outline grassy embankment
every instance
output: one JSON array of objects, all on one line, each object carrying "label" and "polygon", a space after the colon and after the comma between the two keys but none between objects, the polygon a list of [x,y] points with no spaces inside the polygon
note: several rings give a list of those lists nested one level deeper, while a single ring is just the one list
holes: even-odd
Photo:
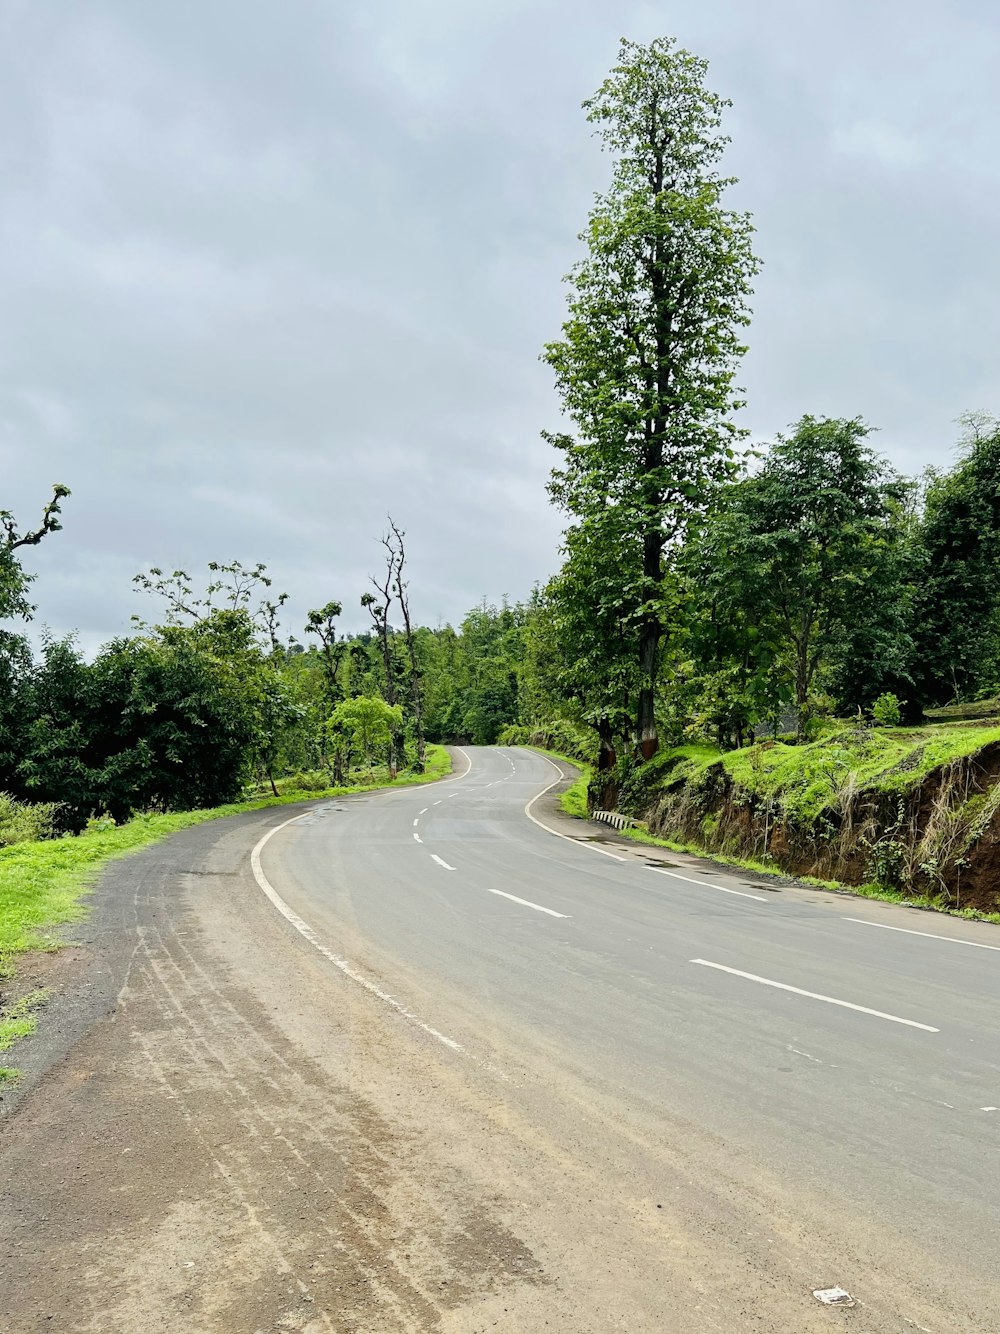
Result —
[{"label": "grassy embankment", "polygon": [[[624,834],[634,840],[703,855],[759,872],[794,875],[809,883],[891,901],[909,902],[1000,923],[1000,733],[995,710],[978,721],[937,721],[919,728],[872,729],[849,724],[833,724],[818,740],[802,746],[770,741],[723,754],[710,744],[666,748],[623,780],[618,807],[643,822]],[[562,752],[559,756],[584,770],[559,801],[569,815],[584,816],[590,772],[578,756]]]},{"label": "grassy embankment", "polygon": [[[19,843],[0,849],[0,980],[12,978],[15,956],[26,952],[56,950],[63,942],[54,929],[78,919],[86,911],[80,900],[109,861],[133,853],[179,830],[222,817],[301,801],[429,782],[445,776],[451,770],[451,758],[443,747],[428,745],[426,771],[422,774],[403,773],[391,784],[386,770],[361,775],[370,780],[351,787],[282,791],[281,797],[263,796],[206,810],[137,816],[123,825],[92,829],[78,836]],[[36,991],[0,1009],[0,1053],[34,1029],[33,1012],[45,1001],[45,993]],[[11,1077],[15,1072],[0,1066],[0,1080]]]}]

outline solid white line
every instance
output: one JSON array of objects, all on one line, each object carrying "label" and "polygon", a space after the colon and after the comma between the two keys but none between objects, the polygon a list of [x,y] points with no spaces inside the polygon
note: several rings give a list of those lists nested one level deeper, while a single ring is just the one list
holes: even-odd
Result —
[{"label": "solid white line", "polygon": [[269,840],[278,832],[303,817],[296,816],[274,827],[263,836],[251,852],[250,862],[253,875],[260,888],[281,914],[315,949],[344,974],[391,1007],[394,1011],[450,1049],[456,1051],[463,1051],[461,1044],[427,1024],[392,996],[351,966],[348,961],[338,956],[321,941],[311,926],[295,913],[273,888],[262,869],[261,852]]},{"label": "solid white line", "polygon": [[[465,750],[460,747],[454,747],[466,759],[466,769],[460,774],[452,776],[446,779],[437,780],[437,785],[442,785],[463,779],[470,773],[472,766],[472,762],[471,758]],[[451,796],[456,794],[447,794]]]},{"label": "solid white line", "polygon": [[431,859],[445,869],[453,872],[456,868],[452,867],[436,854],[431,854]]},{"label": "solid white line", "polygon": [[696,957],[688,962],[704,966],[747,979],[758,983],[817,1000],[932,1033],[939,1033],[939,1029],[931,1026],[821,994],[812,992],[723,965]]},{"label": "solid white line", "polygon": [[687,881],[693,884],[717,890],[730,894],[752,899],[765,903],[769,901],[763,896],[748,893],[743,891],[739,891],[709,882],[695,879],[661,868],[654,867],[648,868],[660,874]]},{"label": "solid white line", "polygon": [[497,895],[551,916],[558,918],[568,919],[569,915],[561,913],[551,909],[505,892],[494,889],[487,889],[487,892]]},{"label": "solid white line", "polygon": [[414,832],[413,835],[414,840],[422,844],[422,840],[417,832]]},{"label": "solid white line", "polygon": [[524,814],[535,824],[547,832],[565,840],[573,842],[579,846],[593,852],[599,853],[620,862],[625,862],[626,858],[578,839],[554,829],[545,824],[531,813],[531,809],[539,799],[543,796],[553,787],[566,777],[547,756],[539,756],[557,770],[557,778],[535,795],[524,807]]},{"label": "solid white line", "polygon": [[987,949],[1000,952],[1000,946],[964,940],[947,936],[878,923],[865,920],[846,917],[842,920],[854,923],[911,934],[955,944]]}]

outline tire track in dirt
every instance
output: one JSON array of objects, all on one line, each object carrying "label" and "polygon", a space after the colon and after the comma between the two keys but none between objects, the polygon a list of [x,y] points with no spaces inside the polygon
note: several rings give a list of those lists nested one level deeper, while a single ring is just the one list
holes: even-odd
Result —
[{"label": "tire track in dirt", "polygon": [[[163,1329],[233,1334],[249,1331],[431,1331],[468,1299],[540,1279],[539,1266],[467,1184],[449,1173],[426,1179],[427,1156],[406,1132],[295,1045],[227,964],[199,915],[199,901],[224,914],[241,952],[253,948],[242,910],[244,838],[234,837],[207,848],[207,876],[187,874],[192,856],[169,856],[169,843],[134,860],[126,910],[134,928],[116,1011],[79,1041],[20,1108],[1,1143],[6,1179],[0,1211],[0,1255],[4,1259],[0,1327],[12,1334],[58,1329],[81,1334],[150,1334]],[[337,983],[316,998],[333,1046],[359,1053],[376,1041],[377,1017],[364,1018],[364,1007],[337,1006]],[[286,994],[268,999],[300,1008],[310,1003],[309,982],[296,974],[298,946],[277,936],[266,948],[287,951],[290,969]]]}]

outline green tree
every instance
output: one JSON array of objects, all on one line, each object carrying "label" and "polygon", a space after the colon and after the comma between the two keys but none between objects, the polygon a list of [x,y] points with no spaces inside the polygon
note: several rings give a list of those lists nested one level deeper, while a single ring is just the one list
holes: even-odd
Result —
[{"label": "green tree", "polygon": [[14,618],[29,619],[33,610],[26,598],[26,591],[33,578],[24,571],[16,552],[29,546],[37,546],[46,536],[61,529],[61,501],[70,495],[69,489],[61,484],[55,484],[51,500],[44,507],[40,524],[34,529],[21,529],[11,511],[0,510],[0,620]]},{"label": "green tree", "polygon": [[644,757],[658,746],[654,703],[663,642],[676,608],[676,554],[690,520],[702,512],[714,487],[730,473],[733,440],[739,433],[731,418],[740,401],[733,377],[744,349],[739,333],[747,323],[750,282],[758,266],[752,252],[750,218],[724,207],[725,190],[733,183],[716,169],[727,141],[721,132],[722,111],[729,104],[705,87],[706,63],[662,38],[645,47],[623,40],[617,65],[585,109],[615,161],[611,187],[597,198],[584,236],[588,253],[570,274],[569,314],[562,337],[544,350],[575,433],[548,437],[565,455],[550,485],[554,499],[579,522],[610,506],[617,511],[614,526],[642,548],[641,566],[624,581],[620,598],[636,627],[639,675],[636,732]]},{"label": "green tree", "polygon": [[378,750],[384,750],[391,768],[394,737],[402,725],[402,711],[399,705],[390,705],[380,697],[358,696],[341,702],[333,712],[330,721],[332,726],[349,736],[363,752],[370,775],[372,771],[373,755]]},{"label": "green tree", "polygon": [[931,472],[928,477],[922,521],[918,536],[920,571],[916,595],[916,668],[921,694],[928,703],[942,704],[1000,690],[1000,421],[972,415],[965,419],[966,431],[957,465],[949,473]]},{"label": "green tree", "polygon": [[552,633],[557,661],[556,682],[572,717],[593,726],[598,735],[598,770],[612,770],[617,762],[616,737],[626,736],[641,675],[637,653],[638,621],[635,605],[628,592],[641,580],[642,548],[633,531],[616,528],[622,514],[621,507],[609,506],[596,511],[566,531],[563,548],[564,563],[547,587]]},{"label": "green tree", "polygon": [[732,486],[709,523],[702,546],[703,584],[714,598],[713,614],[727,637],[745,641],[737,653],[746,653],[753,636],[754,670],[771,670],[777,632],[788,660],[801,735],[808,724],[811,693],[819,666],[868,634],[869,653],[878,639],[881,663],[858,688],[869,690],[867,704],[885,687],[886,679],[905,677],[911,649],[904,622],[896,615],[901,601],[900,518],[909,487],[865,442],[870,430],[861,420],[803,418],[788,437],[778,437],[757,473]]},{"label": "green tree", "polygon": [[0,790],[16,790],[19,782],[15,771],[25,755],[25,736],[31,717],[29,682],[32,665],[30,645],[24,635],[3,625],[8,620],[30,620],[33,610],[27,595],[33,576],[24,570],[20,555],[26,548],[36,546],[48,535],[61,529],[61,501],[71,494],[65,485],[56,484],[36,528],[23,529],[9,510],[0,510]]}]

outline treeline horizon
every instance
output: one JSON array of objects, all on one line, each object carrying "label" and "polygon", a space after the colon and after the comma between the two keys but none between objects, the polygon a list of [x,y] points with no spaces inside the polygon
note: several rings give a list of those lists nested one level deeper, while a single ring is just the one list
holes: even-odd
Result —
[{"label": "treeline horizon", "polygon": [[[521,602],[478,605],[455,628],[412,624],[404,533],[391,519],[383,540],[385,563],[360,598],[371,628],[351,636],[338,629],[344,605],[335,599],[309,612],[300,640],[280,631],[286,595],[274,596],[266,567],[211,563],[204,584],[154,568],[135,578],[138,588],[161,599],[162,617],[106,645],[87,663],[70,638],[47,642],[36,655],[22,634],[0,629],[0,788],[19,800],[58,804],[57,823],[78,829],[91,814],[216,804],[295,772],[314,782],[349,783],[379,762],[391,778],[403,766],[421,769],[427,741],[465,740],[481,744],[565,724],[606,777],[610,795],[626,769],[654,757],[662,741],[710,740],[725,750],[786,728],[806,742],[831,714],[916,724],[925,708],[1000,692],[1000,423],[986,415],[968,416],[954,466],[907,478],[870,444],[871,427],[859,417],[803,416],[761,451],[747,452],[738,374],[756,272],[751,218],[728,207],[723,119],[729,104],[707,86],[707,63],[665,38],[643,45],[623,40],[615,68],[583,109],[610,156],[611,169],[581,232],[582,257],[568,277],[567,317],[542,357],[553,373],[567,429],[543,434],[558,455],[548,492],[566,519],[559,570]],[[21,532],[12,516],[0,511],[0,621],[31,617],[21,552],[55,533],[66,488],[58,486],[37,530]]]}]

